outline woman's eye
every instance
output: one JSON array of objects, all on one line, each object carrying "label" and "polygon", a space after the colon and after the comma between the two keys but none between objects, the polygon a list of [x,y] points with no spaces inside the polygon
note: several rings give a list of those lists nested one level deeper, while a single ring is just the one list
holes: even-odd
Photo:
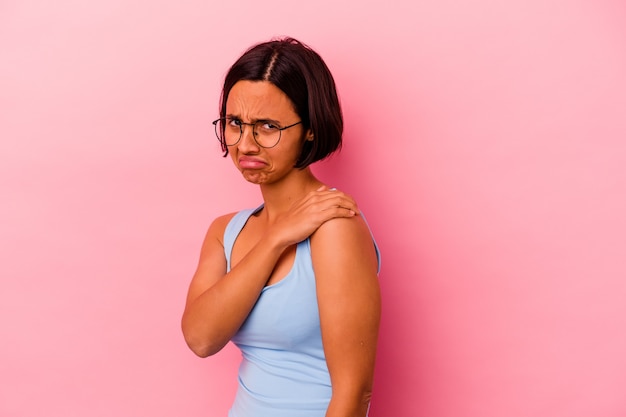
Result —
[{"label": "woman's eye", "polygon": [[228,119],[228,124],[231,126],[236,127],[240,127],[241,125],[241,121],[237,119]]},{"label": "woman's eye", "polygon": [[265,130],[275,130],[279,127],[269,122],[264,122],[261,124],[261,128]]}]

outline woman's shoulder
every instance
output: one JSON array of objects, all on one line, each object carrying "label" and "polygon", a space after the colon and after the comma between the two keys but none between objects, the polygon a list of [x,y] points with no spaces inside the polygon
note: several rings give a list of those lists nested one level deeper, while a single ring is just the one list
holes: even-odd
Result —
[{"label": "woman's shoulder", "polygon": [[364,218],[359,214],[349,218],[334,218],[323,223],[311,237],[311,243],[316,245],[328,247],[335,246],[348,245],[346,249],[365,246],[366,247],[373,246],[373,238],[370,230]]},{"label": "woman's shoulder", "polygon": [[339,241],[352,240],[359,241],[364,238],[370,237],[371,234],[367,224],[361,215],[354,215],[356,216],[346,218],[344,217],[334,218],[327,221],[321,225],[311,237],[315,240],[321,241],[334,240],[341,240]]},{"label": "woman's shoulder", "polygon": [[223,237],[227,226],[234,217],[239,212],[234,212],[222,215],[221,215],[214,219],[210,225],[208,229],[206,234],[205,241],[210,240],[218,240],[223,246]]},{"label": "woman's shoulder", "polygon": [[331,259],[339,260],[340,258],[347,259],[360,259],[365,261],[367,258],[367,264],[371,261],[377,273],[380,271],[380,252],[373,234],[364,216],[360,213],[352,217],[346,218],[334,218],[323,223],[311,237],[311,248],[314,258],[330,260]]},{"label": "woman's shoulder", "polygon": [[212,225],[223,228],[231,221],[233,217],[239,213],[240,212],[233,212],[225,214],[224,214],[217,217],[213,220]]},{"label": "woman's shoulder", "polygon": [[327,221],[311,236],[311,258],[318,288],[328,288],[328,284],[334,289],[345,288],[350,288],[370,278],[375,280],[380,270],[380,255],[376,244],[364,219],[359,214],[350,218],[338,218]]}]

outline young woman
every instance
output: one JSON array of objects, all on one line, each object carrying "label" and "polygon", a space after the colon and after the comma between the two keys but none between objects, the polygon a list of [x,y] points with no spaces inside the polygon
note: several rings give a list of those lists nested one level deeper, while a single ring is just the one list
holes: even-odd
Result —
[{"label": "young woman", "polygon": [[231,341],[241,349],[242,359],[239,371],[239,387],[228,417],[363,417],[367,415],[371,394],[380,312],[380,298],[377,274],[379,267],[378,250],[367,225],[354,200],[349,196],[324,184],[313,175],[309,165],[330,155],[341,146],[343,121],[332,75],[318,54],[297,40],[287,38],[258,44],[244,53],[230,69],[225,78],[220,105],[220,118],[213,122],[226,157],[228,153],[244,179],[260,186],[263,202],[259,207],[221,216],[211,224],[202,247],[199,264],[190,285],[182,325],[185,340],[194,353],[202,357],[213,355]]}]

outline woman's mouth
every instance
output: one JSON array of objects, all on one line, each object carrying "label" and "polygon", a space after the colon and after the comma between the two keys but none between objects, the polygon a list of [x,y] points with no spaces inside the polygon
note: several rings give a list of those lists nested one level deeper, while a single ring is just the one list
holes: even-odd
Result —
[{"label": "woman's mouth", "polygon": [[240,157],[238,161],[239,163],[240,168],[245,169],[258,169],[262,168],[267,165],[263,160],[257,158],[251,157],[247,157],[243,156],[245,157]]}]

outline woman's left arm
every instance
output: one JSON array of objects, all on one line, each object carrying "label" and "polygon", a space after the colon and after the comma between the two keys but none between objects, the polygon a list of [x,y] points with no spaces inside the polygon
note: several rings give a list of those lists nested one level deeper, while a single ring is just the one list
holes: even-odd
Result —
[{"label": "woman's left arm", "polygon": [[370,232],[363,218],[359,216],[349,218],[339,218],[326,221],[311,237],[311,251],[316,280],[323,344],[332,386],[332,397],[325,417],[365,417],[371,397],[380,315],[380,292],[377,274],[377,258]]}]

